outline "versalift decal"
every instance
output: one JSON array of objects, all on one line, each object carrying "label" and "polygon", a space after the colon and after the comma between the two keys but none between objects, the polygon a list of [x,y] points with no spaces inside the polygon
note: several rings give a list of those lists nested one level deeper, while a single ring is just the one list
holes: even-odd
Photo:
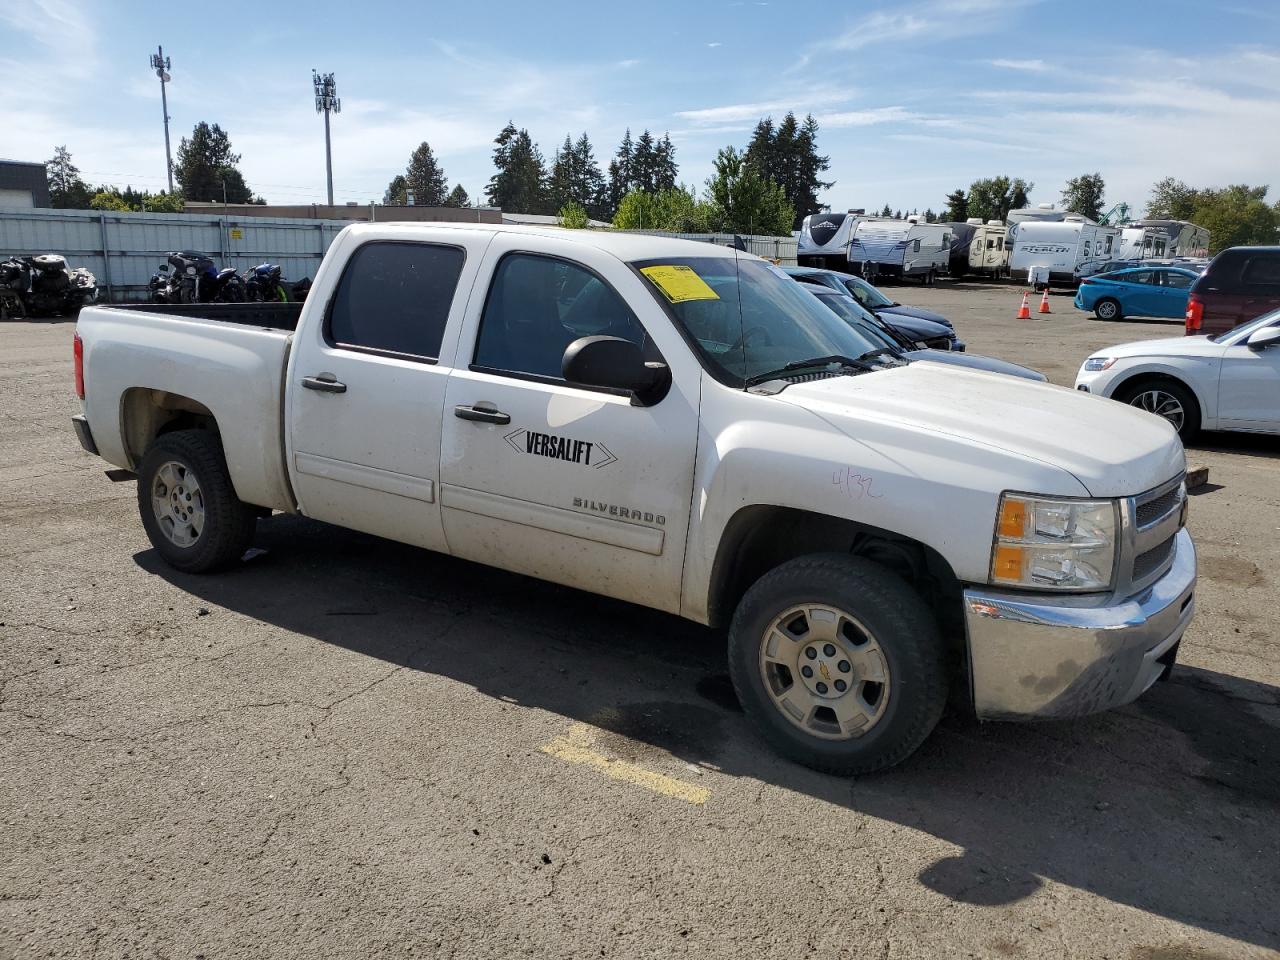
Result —
[{"label": "versalift decal", "polygon": [[519,454],[550,458],[597,469],[608,466],[619,459],[602,443],[597,441],[588,441],[529,430],[521,428],[503,437],[508,445]]}]

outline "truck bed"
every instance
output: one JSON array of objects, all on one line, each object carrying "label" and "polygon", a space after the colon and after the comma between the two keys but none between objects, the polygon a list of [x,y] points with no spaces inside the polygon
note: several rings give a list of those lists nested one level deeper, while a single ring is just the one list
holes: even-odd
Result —
[{"label": "truck bed", "polygon": [[294,332],[303,304],[141,304],[84,308],[79,314],[76,331],[82,342],[85,386],[84,409],[102,458],[117,466],[135,471],[150,436],[147,425],[163,409],[211,414],[220,432],[230,476],[238,497],[249,504],[291,511],[295,506],[285,469],[283,434],[284,375]]},{"label": "truck bed", "polygon": [[101,309],[116,311],[133,311],[189,319],[196,319],[289,332],[295,331],[303,308],[303,303],[221,303],[175,304],[140,303],[134,304],[105,306]]}]

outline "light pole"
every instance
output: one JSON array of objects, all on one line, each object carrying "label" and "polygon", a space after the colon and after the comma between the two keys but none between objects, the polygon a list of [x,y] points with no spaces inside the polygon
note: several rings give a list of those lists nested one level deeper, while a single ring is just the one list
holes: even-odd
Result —
[{"label": "light pole", "polygon": [[330,113],[338,113],[341,109],[341,103],[336,91],[336,83],[333,72],[322,76],[313,69],[313,83],[316,111],[324,114],[325,128],[326,168],[328,206],[334,205],[330,131]]},{"label": "light pole", "polygon": [[169,130],[169,116],[167,110],[166,84],[172,79],[168,72],[171,67],[171,60],[163,55],[162,45],[157,47],[157,54],[151,55],[150,64],[160,81],[162,97],[162,106],[164,126],[168,191],[171,195],[174,191],[173,178],[173,170],[171,156]]}]

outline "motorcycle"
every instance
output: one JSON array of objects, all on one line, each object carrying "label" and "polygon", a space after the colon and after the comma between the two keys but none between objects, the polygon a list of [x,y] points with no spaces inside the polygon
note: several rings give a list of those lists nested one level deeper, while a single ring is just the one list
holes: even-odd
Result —
[{"label": "motorcycle", "polygon": [[246,271],[244,277],[244,285],[246,297],[250,302],[289,302],[293,299],[290,294],[289,288],[281,277],[281,266],[263,263]]},{"label": "motorcycle", "polygon": [[[152,277],[152,295],[154,301],[159,295],[165,298],[159,302],[186,303],[230,302],[245,302],[245,285],[233,267],[229,267],[219,270],[212,259],[203,253],[192,251],[171,252],[167,257],[168,265],[172,266],[174,273],[164,281],[157,275]],[[161,271],[167,273],[167,265],[161,265]]]},{"label": "motorcycle", "polygon": [[59,255],[45,254],[34,256],[12,257],[0,264],[0,319],[20,319],[26,316],[49,316],[73,313],[83,306],[95,302],[97,298],[97,278],[85,268],[68,268],[66,259]]}]

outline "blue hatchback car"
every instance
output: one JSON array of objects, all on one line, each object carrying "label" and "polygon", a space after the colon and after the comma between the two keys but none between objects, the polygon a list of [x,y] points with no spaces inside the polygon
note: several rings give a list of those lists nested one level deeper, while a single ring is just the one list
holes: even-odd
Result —
[{"label": "blue hatchback car", "polygon": [[1092,310],[1099,320],[1115,320],[1130,316],[1182,319],[1185,315],[1190,288],[1200,274],[1198,270],[1179,267],[1142,267],[1112,272],[1082,279],[1074,304],[1077,309]]}]

